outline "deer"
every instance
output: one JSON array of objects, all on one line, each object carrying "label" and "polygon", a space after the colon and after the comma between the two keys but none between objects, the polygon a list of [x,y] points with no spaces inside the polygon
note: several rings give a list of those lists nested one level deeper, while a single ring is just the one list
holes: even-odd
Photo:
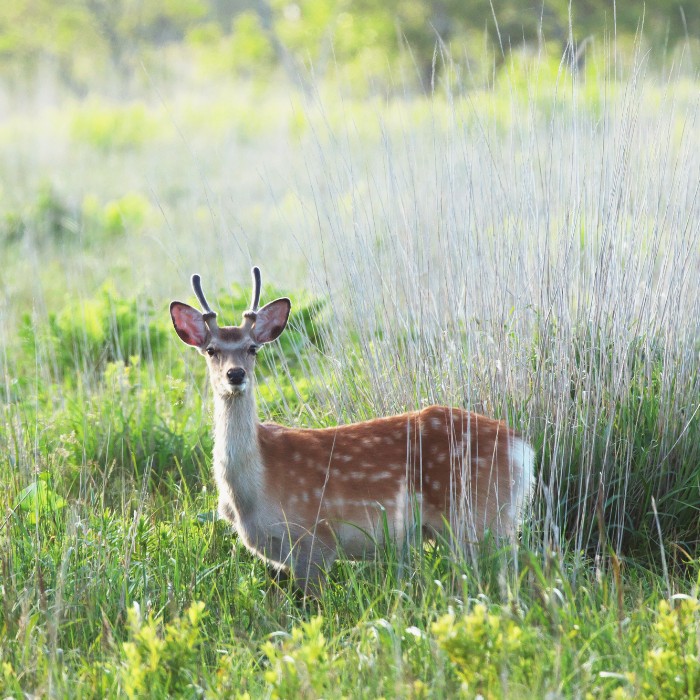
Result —
[{"label": "deer", "polygon": [[291,299],[279,297],[260,308],[261,274],[254,266],[252,303],[237,326],[220,326],[203,293],[199,274],[192,275],[191,284],[203,311],[176,300],[169,305],[175,332],[184,343],[197,349],[206,360],[214,404],[213,472],[217,487],[219,515],[231,523],[245,547],[277,570],[288,572],[305,595],[319,595],[331,563],[338,558],[368,558],[389,540],[401,545],[418,524],[420,531],[435,536],[448,531],[457,517],[466,522],[465,535],[479,541],[488,531],[500,538],[515,537],[525,516],[533,488],[534,450],[518,433],[503,422],[456,407],[433,405],[406,413],[327,428],[288,427],[258,420],[254,387],[254,372],[257,352],[280,336],[289,322]]}]

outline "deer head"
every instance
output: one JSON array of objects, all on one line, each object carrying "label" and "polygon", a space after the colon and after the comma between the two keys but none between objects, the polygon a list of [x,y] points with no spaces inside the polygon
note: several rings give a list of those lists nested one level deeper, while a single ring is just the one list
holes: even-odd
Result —
[{"label": "deer head", "polygon": [[215,393],[222,398],[240,396],[251,390],[256,355],[261,346],[278,338],[286,326],[292,304],[288,298],[281,298],[271,302],[258,310],[261,284],[260,268],[253,267],[253,298],[251,308],[243,314],[243,322],[238,326],[219,326],[216,319],[217,315],[209,306],[202,291],[200,277],[196,274],[192,276],[192,286],[204,312],[178,301],[173,301],[170,306],[170,313],[177,334],[184,343],[197,348],[207,361],[210,380]]}]

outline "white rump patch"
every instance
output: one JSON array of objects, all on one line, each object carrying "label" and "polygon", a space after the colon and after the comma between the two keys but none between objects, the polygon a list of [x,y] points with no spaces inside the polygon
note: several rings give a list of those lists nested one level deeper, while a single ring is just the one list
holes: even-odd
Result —
[{"label": "white rump patch", "polygon": [[512,477],[514,481],[511,502],[512,515],[514,524],[520,524],[531,501],[534,484],[534,470],[535,456],[532,447],[520,438],[513,438],[510,447],[510,460],[512,472]]}]

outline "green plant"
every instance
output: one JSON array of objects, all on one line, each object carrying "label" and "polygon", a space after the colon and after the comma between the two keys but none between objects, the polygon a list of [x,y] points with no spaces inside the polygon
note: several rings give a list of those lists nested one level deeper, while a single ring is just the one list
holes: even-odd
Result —
[{"label": "green plant", "polygon": [[111,200],[102,206],[94,195],[86,196],[83,201],[82,210],[82,221],[84,237],[90,242],[94,242],[106,238],[117,238],[127,233],[140,233],[153,213],[151,205],[147,198],[137,192],[130,192],[117,199]]},{"label": "green plant", "polygon": [[332,653],[322,632],[323,618],[319,615],[293,628],[290,635],[285,635],[277,643],[269,641],[262,645],[262,650],[269,662],[269,668],[265,672],[265,679],[270,684],[272,698],[317,697],[327,697],[331,694],[343,665],[343,661]]},{"label": "green plant", "polygon": [[508,697],[508,688],[529,687],[532,668],[529,659],[537,655],[539,667],[550,664],[545,650],[539,648],[539,641],[535,630],[511,618],[504,609],[496,608],[491,609],[482,603],[476,603],[470,611],[459,615],[448,613],[433,623],[431,630],[440,646],[447,654],[454,666],[455,672],[461,680],[463,693],[468,696],[480,695],[486,698]]},{"label": "green plant", "polygon": [[121,645],[122,664],[119,670],[120,685],[129,699],[142,698],[197,697],[201,669],[200,664],[201,624],[205,610],[204,602],[193,602],[183,615],[164,626],[160,620],[150,615],[144,620],[138,605],[134,604],[128,611],[129,639]]},{"label": "green plant", "polygon": [[166,321],[155,315],[153,306],[148,302],[122,298],[114,290],[111,285],[106,284],[93,299],[70,298],[58,312],[51,314],[47,326],[37,328],[29,314],[24,314],[19,334],[25,351],[29,351],[30,355],[23,357],[23,361],[33,364],[41,356],[50,358],[50,363],[58,372],[58,378],[70,379],[80,370],[96,371],[104,368],[108,363],[117,361],[128,362],[134,357],[149,359],[163,348],[168,338]]},{"label": "green plant", "polygon": [[26,513],[27,521],[32,524],[38,523],[39,518],[49,517],[67,506],[67,501],[57,493],[50,487],[50,474],[43,472],[37,479],[21,491],[15,505],[15,509],[19,508]]},{"label": "green plant", "polygon": [[87,145],[103,153],[141,148],[151,140],[162,134],[160,121],[145,104],[137,101],[126,105],[112,105],[93,100],[81,105],[73,114],[70,128],[72,137],[75,143]]},{"label": "green plant", "polygon": [[696,598],[684,596],[671,601],[661,600],[658,606],[656,622],[654,624],[654,639],[653,648],[646,653],[644,664],[644,677],[640,697],[651,699],[664,697],[671,700],[696,697],[700,691],[700,603]]}]

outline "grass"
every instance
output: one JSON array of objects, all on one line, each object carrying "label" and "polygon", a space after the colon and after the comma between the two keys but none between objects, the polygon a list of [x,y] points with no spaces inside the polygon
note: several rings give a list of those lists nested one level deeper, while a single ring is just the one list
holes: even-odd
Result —
[{"label": "grass", "polygon": [[[698,346],[700,315],[696,82],[675,74],[659,79],[638,62],[624,79],[613,79],[605,64],[583,77],[525,61],[510,67],[490,90],[470,91],[443,84],[433,99],[356,100],[327,85],[311,96],[293,96],[237,85],[236,101],[204,92],[189,100],[175,90],[159,103],[111,107],[96,100],[53,106],[48,120],[11,116],[0,123],[0,147],[9,166],[0,175],[3,298],[0,302],[0,690],[4,697],[408,697],[691,697],[698,692],[700,454]],[[507,419],[533,442],[539,458],[534,509],[518,543],[455,551],[443,542],[402,551],[388,548],[374,562],[336,562],[321,600],[304,605],[290,581],[274,579],[211,514],[217,503],[210,474],[211,420],[203,363],[177,343],[166,313],[170,299],[188,297],[188,274],[201,271],[208,295],[226,322],[235,322],[247,304],[249,263],[263,267],[263,302],[285,292],[294,302],[290,331],[261,358],[257,376],[261,418],[318,427],[405,410],[433,401],[463,406]],[[47,147],[28,150],[27,133]]]},{"label": "grass", "polygon": [[[263,566],[234,543],[224,523],[199,520],[196,513],[212,507],[210,495],[171,489],[166,500],[144,493],[118,511],[75,501],[58,511],[47,508],[33,526],[25,516],[12,518],[3,550],[3,659],[5,694],[26,690],[68,697],[151,697],[184,696],[231,697],[230,693],[270,696],[426,697],[457,694],[464,683],[468,695],[513,696],[553,693],[607,697],[618,688],[635,698],[648,683],[651,698],[661,686],[649,666],[657,649],[669,655],[673,670],[689,674],[678,687],[698,680],[693,666],[697,608],[691,601],[676,601],[672,612],[665,608],[664,581],[633,564],[617,578],[611,569],[585,564],[586,573],[572,583],[573,562],[545,561],[524,549],[518,551],[518,577],[514,577],[513,553],[486,548],[472,561],[461,560],[443,546],[411,552],[407,559],[390,551],[377,562],[337,565],[322,599],[304,609],[288,582],[274,583]],[[678,580],[673,584],[696,594],[698,582]],[[671,624],[668,640],[660,627]]]}]

